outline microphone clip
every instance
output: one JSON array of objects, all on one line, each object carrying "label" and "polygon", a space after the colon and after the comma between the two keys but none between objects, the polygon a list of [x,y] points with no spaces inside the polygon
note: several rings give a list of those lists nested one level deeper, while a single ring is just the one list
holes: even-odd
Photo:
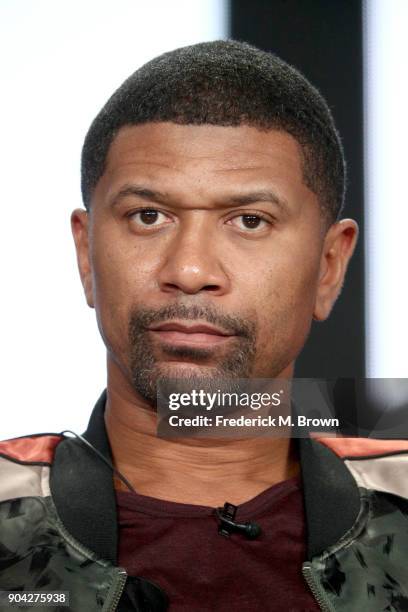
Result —
[{"label": "microphone clip", "polygon": [[228,538],[232,533],[237,532],[243,533],[247,539],[255,539],[260,535],[262,531],[259,525],[254,522],[249,522],[241,523],[235,522],[235,518],[238,507],[230,503],[226,502],[223,508],[216,508],[216,514],[220,522],[218,529],[218,533]]}]

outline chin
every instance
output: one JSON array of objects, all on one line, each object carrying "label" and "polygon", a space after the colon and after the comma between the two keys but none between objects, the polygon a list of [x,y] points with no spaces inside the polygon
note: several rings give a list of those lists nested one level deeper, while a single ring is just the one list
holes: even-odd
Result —
[{"label": "chin", "polygon": [[161,365],[157,367],[158,379],[163,378],[187,378],[194,377],[212,378],[217,375],[217,368],[213,366],[206,366],[192,363],[180,362],[175,361]]}]

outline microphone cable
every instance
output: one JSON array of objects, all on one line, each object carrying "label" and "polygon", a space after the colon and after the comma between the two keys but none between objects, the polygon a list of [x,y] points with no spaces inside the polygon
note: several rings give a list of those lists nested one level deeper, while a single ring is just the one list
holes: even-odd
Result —
[{"label": "microphone cable", "polygon": [[66,433],[71,433],[90,449],[97,454],[100,459],[107,465],[109,466],[114,473],[128,488],[132,492],[136,494],[136,491],[130,483],[112,463],[98,450],[87,440],[82,436],[71,430],[66,429],[61,432],[60,431],[60,435],[64,435]]}]

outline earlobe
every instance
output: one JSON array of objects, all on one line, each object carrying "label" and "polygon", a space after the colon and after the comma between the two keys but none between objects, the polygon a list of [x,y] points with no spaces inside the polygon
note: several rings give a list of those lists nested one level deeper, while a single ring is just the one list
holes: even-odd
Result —
[{"label": "earlobe", "polygon": [[348,265],[356,245],[358,234],[358,225],[353,219],[344,219],[331,226],[326,235],[322,251],[319,272],[319,277],[314,310],[313,313],[313,319],[317,321],[324,321],[329,315],[335,302],[341,291],[344,281]]},{"label": "earlobe", "polygon": [[93,285],[92,270],[90,261],[89,246],[89,216],[87,211],[82,209],[75,209],[71,215],[71,227],[76,249],[78,267],[88,306],[94,309]]}]

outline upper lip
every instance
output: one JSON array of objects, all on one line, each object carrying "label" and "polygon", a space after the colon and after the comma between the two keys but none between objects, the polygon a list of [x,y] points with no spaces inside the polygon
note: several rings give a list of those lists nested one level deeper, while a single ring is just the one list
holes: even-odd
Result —
[{"label": "upper lip", "polygon": [[192,325],[178,322],[171,321],[167,322],[154,325],[150,326],[148,330],[157,331],[179,331],[185,333],[203,333],[217,335],[228,336],[235,335],[220,328],[211,325],[205,324],[190,324]]}]

